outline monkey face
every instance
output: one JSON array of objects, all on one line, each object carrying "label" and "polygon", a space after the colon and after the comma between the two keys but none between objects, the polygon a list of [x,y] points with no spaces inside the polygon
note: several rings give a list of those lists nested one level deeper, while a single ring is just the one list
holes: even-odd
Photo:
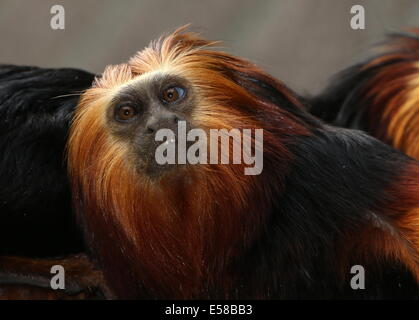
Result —
[{"label": "monkey face", "polygon": [[[156,148],[163,143],[177,143],[179,121],[185,121],[187,130],[191,129],[191,116],[194,109],[194,95],[193,88],[187,80],[181,77],[167,73],[157,71],[139,76],[120,88],[114,96],[106,111],[106,120],[112,136],[127,146],[129,159],[138,171],[151,177],[157,176],[178,166],[177,162],[173,164],[158,164],[155,158]],[[174,134],[174,138],[163,141],[156,141],[156,133],[162,129],[171,130]]]}]

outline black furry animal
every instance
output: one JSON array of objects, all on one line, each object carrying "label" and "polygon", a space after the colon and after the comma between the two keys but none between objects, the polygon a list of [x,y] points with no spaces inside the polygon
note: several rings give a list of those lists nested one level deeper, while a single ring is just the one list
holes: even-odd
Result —
[{"label": "black furry animal", "polygon": [[46,69],[33,67],[6,65],[0,65],[0,255],[43,256],[52,256],[82,251],[83,244],[71,208],[71,199],[63,155],[70,121],[81,91],[89,87],[95,75],[76,69]]}]

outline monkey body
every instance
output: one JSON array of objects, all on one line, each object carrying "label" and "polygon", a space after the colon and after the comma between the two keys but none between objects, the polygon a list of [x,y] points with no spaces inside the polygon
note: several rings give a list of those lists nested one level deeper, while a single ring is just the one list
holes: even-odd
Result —
[{"label": "monkey body", "polygon": [[[84,223],[86,239],[104,270],[105,276],[116,296],[122,298],[186,299],[211,298],[225,299],[306,298],[362,298],[417,297],[418,269],[419,164],[407,156],[360,132],[327,126],[306,112],[303,105],[289,89],[246,60],[210,49],[212,42],[179,31],[150,45],[125,64],[110,66],[80,100],[70,132],[68,168],[72,183],[74,205],[80,218]],[[154,161],[155,135],[160,129],[174,129],[179,121],[186,121],[188,128],[215,129],[263,129],[264,166],[260,175],[250,176],[243,175],[244,164],[225,164],[157,166]],[[367,272],[366,290],[354,290],[350,287],[351,269],[355,265],[362,265]]]},{"label": "monkey body", "polygon": [[[300,138],[289,147],[295,158],[284,182],[284,192],[279,195],[266,232],[262,237],[265,241],[253,252],[259,252],[260,256],[256,255],[255,264],[261,261],[271,261],[269,266],[260,264],[261,273],[280,269],[275,279],[279,279],[276,289],[272,290],[272,296],[278,298],[325,298],[329,299],[364,298],[417,298],[418,289],[416,277],[403,266],[404,262],[397,262],[389,257],[398,251],[389,244],[399,242],[393,219],[399,219],[404,209],[391,211],[394,203],[382,200],[398,196],[399,190],[405,188],[404,184],[408,182],[410,171],[413,167],[414,179],[418,180],[418,170],[416,162],[376,140],[360,132],[328,127],[315,131],[313,136]],[[365,290],[355,290],[349,285],[352,277],[351,266],[360,265],[365,269],[366,285]],[[413,202],[418,201],[413,191],[410,195]],[[417,260],[412,260],[413,269],[417,267]],[[263,253],[263,248],[267,248],[272,244],[270,249]]]},{"label": "monkey body", "polygon": [[[330,127],[310,116],[288,89],[246,61],[205,49],[207,42],[187,36],[176,35],[166,41],[166,49],[157,47],[153,50],[167,50],[179,41],[180,56],[192,49],[190,55],[204,51],[200,59],[213,56],[216,64],[200,69],[204,77],[174,70],[166,73],[141,70],[137,63],[108,70],[102,85],[115,92],[113,103],[142,98],[155,118],[144,116],[144,127],[174,127],[170,119],[183,119],[191,126],[210,128],[264,128],[264,169],[259,176],[243,176],[244,165],[190,165],[165,168],[148,164],[154,147],[147,134],[133,134],[133,126],[113,122],[115,114],[104,109],[91,115],[102,121],[97,128],[89,120],[86,127],[80,126],[89,115],[80,111],[107,106],[108,102],[96,103],[99,87],[87,92],[79,107],[69,145],[71,182],[75,191],[73,198],[90,250],[99,262],[112,289],[119,298],[289,299],[312,298],[417,298],[419,177],[417,162],[361,132]],[[63,156],[69,124],[79,97],[70,95],[89,88],[94,76],[80,70],[1,66],[0,71],[1,98],[0,147],[3,151],[0,178],[4,187],[0,193],[2,254],[41,256],[61,255],[82,250],[83,244],[72,215],[69,190]],[[167,110],[150,94],[167,89],[166,84],[188,89],[181,106]],[[351,268],[356,265],[365,269],[365,289],[354,290],[351,286]],[[137,158],[142,151],[147,158]],[[149,79],[143,83],[145,73]]]},{"label": "monkey body", "polygon": [[64,152],[70,121],[81,91],[89,87],[95,75],[80,70],[72,69],[46,69],[31,67],[0,65],[0,72],[0,234],[0,254],[28,256],[50,256],[80,252],[83,248],[83,243],[71,209],[71,199],[65,163]]},{"label": "monkey body", "polygon": [[[84,96],[75,119],[69,145],[71,183],[74,191],[73,198],[91,252],[99,262],[116,298],[199,298],[236,299],[418,298],[418,162],[360,132],[327,126],[306,113],[292,92],[245,60],[206,49],[210,43],[192,36],[176,34],[145,50],[139,62],[110,68]],[[78,252],[84,248],[72,214],[64,153],[68,127],[79,99],[77,93],[90,87],[94,75],[79,70],[2,66],[0,70],[1,156],[0,178],[3,185],[0,202],[2,254],[48,256]],[[160,127],[175,127],[173,120],[185,120],[190,127],[217,128],[264,129],[264,169],[259,176],[243,176],[244,165],[193,165],[166,167],[149,165],[155,146],[150,139],[151,135],[134,128],[147,128],[155,131]],[[114,117],[124,117],[132,111],[128,108],[117,114],[109,107],[138,99],[147,110],[137,122],[114,122]],[[170,61],[174,68],[145,70],[141,61],[154,52],[174,57],[177,49],[178,60]],[[365,289],[354,290],[350,285],[353,266],[362,266],[365,271]],[[152,96],[153,92],[186,96],[180,103],[162,104]],[[183,71],[180,57],[189,55],[195,62],[196,74],[187,68]],[[4,274],[14,274],[4,264]],[[114,93],[110,101],[106,98],[110,90]],[[174,94],[172,88],[182,88]]]}]

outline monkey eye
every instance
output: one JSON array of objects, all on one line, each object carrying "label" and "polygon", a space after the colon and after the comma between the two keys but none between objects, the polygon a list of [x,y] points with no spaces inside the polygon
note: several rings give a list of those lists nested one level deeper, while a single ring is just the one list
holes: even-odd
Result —
[{"label": "monkey eye", "polygon": [[136,109],[132,106],[128,104],[123,104],[118,107],[117,108],[115,116],[116,120],[124,122],[128,121],[134,118],[135,118],[138,113]]},{"label": "monkey eye", "polygon": [[181,99],[185,96],[185,89],[180,87],[171,87],[164,90],[161,95],[161,98],[164,103],[172,103],[176,102]]}]

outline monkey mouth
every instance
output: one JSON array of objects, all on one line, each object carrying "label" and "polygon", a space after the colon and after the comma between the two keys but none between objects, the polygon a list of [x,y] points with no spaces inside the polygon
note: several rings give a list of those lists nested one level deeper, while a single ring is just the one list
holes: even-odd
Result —
[{"label": "monkey mouth", "polygon": [[186,169],[189,165],[169,164],[161,165],[154,162],[149,162],[146,164],[141,165],[138,169],[141,175],[145,176],[150,179],[154,181],[170,178],[177,177],[185,177],[187,174]]},{"label": "monkey mouth", "polygon": [[178,145],[178,138],[173,137],[161,142],[155,140],[146,147],[148,151],[142,154],[141,159],[139,159],[137,167],[141,173],[151,178],[159,178],[171,173],[174,174],[181,168],[187,167],[188,163],[182,160],[184,155],[179,155],[182,151],[179,152]]}]

